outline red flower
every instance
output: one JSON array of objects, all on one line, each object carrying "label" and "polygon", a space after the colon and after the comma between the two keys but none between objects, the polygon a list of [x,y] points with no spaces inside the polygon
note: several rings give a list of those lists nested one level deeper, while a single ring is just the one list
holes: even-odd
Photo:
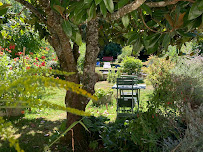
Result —
[{"label": "red flower", "polygon": [[3,55],[5,53],[1,52],[0,51],[0,55]]},{"label": "red flower", "polygon": [[8,68],[11,70],[12,70],[12,67]]},{"label": "red flower", "polygon": [[41,67],[41,65],[38,66]]},{"label": "red flower", "polygon": [[26,68],[27,70],[31,68],[29,67],[28,65]]},{"label": "red flower", "polygon": [[52,69],[52,67],[49,67],[49,69]]},{"label": "red flower", "polygon": [[152,115],[153,120],[154,118],[154,116]]},{"label": "red flower", "polygon": [[59,79],[59,77],[56,77],[56,79]]},{"label": "red flower", "polygon": [[30,55],[33,55],[32,51],[31,53],[30,51]]},{"label": "red flower", "polygon": [[35,59],[38,61],[39,59],[36,57]]},{"label": "red flower", "polygon": [[40,64],[43,66],[45,66],[45,62],[44,61]]},{"label": "red flower", "polygon": [[28,55],[27,57],[26,55],[26,59],[29,59]]},{"label": "red flower", "polygon": [[12,51],[10,50],[7,51],[10,53],[12,53]]},{"label": "red flower", "polygon": [[45,59],[45,56],[42,56],[41,59]]},{"label": "red flower", "polygon": [[171,102],[167,102],[168,105],[172,103]]},{"label": "red flower", "polygon": [[19,57],[22,53],[23,55],[23,52],[17,52],[19,53],[15,53],[15,55],[19,55]]},{"label": "red flower", "polygon": [[9,49],[13,49],[14,50],[15,49],[15,45],[11,45],[10,43]]},{"label": "red flower", "polygon": [[21,114],[24,114],[26,112],[22,111],[21,110]]}]

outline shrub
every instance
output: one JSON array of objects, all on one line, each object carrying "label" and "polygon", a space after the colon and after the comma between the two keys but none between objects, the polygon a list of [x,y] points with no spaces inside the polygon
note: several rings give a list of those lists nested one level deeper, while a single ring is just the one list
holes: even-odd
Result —
[{"label": "shrub", "polygon": [[107,103],[109,104],[113,103],[112,102],[111,98],[112,100],[113,90],[111,89],[106,91],[102,89],[98,89],[98,91],[97,89],[94,95],[99,99],[97,101],[93,100],[93,106],[99,106],[107,104]]},{"label": "shrub", "polygon": [[115,83],[117,79],[117,78],[121,77],[121,69],[119,68],[118,68],[116,73],[115,70],[109,71],[107,77],[107,81],[110,83]]},{"label": "shrub", "polygon": [[121,62],[121,66],[123,70],[123,72],[126,72],[130,75],[134,73],[137,75],[141,70],[142,64],[141,60],[137,59],[136,59],[133,57],[127,57]]},{"label": "shrub", "polygon": [[98,81],[104,81],[105,80],[103,76],[103,73],[101,71],[97,70],[95,70],[95,74],[96,73],[98,77]]},{"label": "shrub", "polygon": [[[151,82],[155,88],[152,96],[150,102],[149,109],[153,109],[154,111],[158,111],[163,113],[170,118],[170,121],[174,123],[174,116],[181,116],[181,119],[187,123],[187,129],[184,137],[177,139],[181,142],[179,148],[178,146],[177,151],[184,151],[190,149],[190,151],[196,151],[200,150],[201,152],[202,147],[198,143],[202,141],[202,137],[203,133],[201,131],[203,127],[200,123],[198,123],[202,121],[201,114],[202,116],[203,94],[203,58],[199,56],[191,58],[192,57],[179,57],[176,64],[170,62],[165,60],[166,59],[161,59],[153,60],[154,62],[148,67],[150,72],[149,78],[151,74]],[[180,126],[176,128],[180,131]]]},{"label": "shrub", "polygon": [[177,132],[175,128],[171,128],[171,125],[167,121],[167,119],[160,115],[156,114],[152,115],[149,111],[144,113],[141,113],[135,117],[121,119],[121,118],[112,123],[107,123],[104,121],[109,121],[103,117],[87,117],[84,119],[84,123],[87,127],[90,130],[91,134],[89,134],[91,141],[89,146],[94,150],[103,151],[162,151],[163,147],[165,144],[164,139],[171,136],[171,139],[176,139],[176,135],[178,138]]},{"label": "shrub", "polygon": [[132,52],[132,47],[131,46],[127,46],[123,48],[122,49],[122,54],[120,54],[117,58],[117,62],[120,63],[121,63],[121,62],[125,57],[130,56],[131,56]]}]

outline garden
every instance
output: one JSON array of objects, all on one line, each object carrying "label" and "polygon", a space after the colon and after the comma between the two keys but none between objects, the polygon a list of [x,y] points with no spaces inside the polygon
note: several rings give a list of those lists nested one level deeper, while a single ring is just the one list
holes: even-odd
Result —
[{"label": "garden", "polygon": [[[161,3],[145,1],[135,5],[135,1],[91,0],[73,1],[43,0],[35,1],[13,0],[3,0],[0,4],[0,139],[0,152],[42,152],[84,151],[119,152],[162,152],[203,151],[203,43],[202,32],[203,14],[202,1],[177,1],[172,3],[168,2],[162,6]],[[119,104],[121,94],[118,83],[123,77],[127,79],[127,84],[133,79],[132,90],[128,89],[127,94],[131,93],[135,84],[136,88],[135,103],[132,92],[132,108],[128,110],[123,109],[119,111]],[[104,57],[110,58],[109,67],[105,67]],[[125,115],[119,118],[119,112]],[[124,8],[125,14],[120,13]]]}]

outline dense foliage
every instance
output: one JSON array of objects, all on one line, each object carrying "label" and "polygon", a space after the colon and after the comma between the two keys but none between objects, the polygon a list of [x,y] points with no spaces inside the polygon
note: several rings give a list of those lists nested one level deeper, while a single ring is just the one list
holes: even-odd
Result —
[{"label": "dense foliage", "polygon": [[113,98],[112,100],[113,90],[112,89],[106,90],[106,91],[102,89],[97,89],[94,95],[99,99],[97,101],[93,100],[92,102],[94,103],[91,105],[95,106],[99,106],[97,107],[108,104],[112,104],[112,102]]},{"label": "dense foliage", "polygon": [[114,58],[114,59],[118,58],[116,57],[121,54],[121,50],[122,50],[121,46],[118,44],[114,43],[110,42],[112,43],[109,43],[106,45],[104,47],[100,52],[98,56],[98,58],[102,59],[104,56],[110,56]]},{"label": "dense foliage", "polygon": [[133,57],[126,57],[121,63],[121,67],[123,72],[125,72],[130,75],[134,74],[133,73],[137,75],[140,73],[142,65],[142,61],[138,59],[136,59]]},{"label": "dense foliage", "polygon": [[[90,114],[84,112],[77,109],[72,108],[68,107],[66,108],[62,106],[55,104],[50,103],[44,100],[42,100],[42,96],[46,95],[44,89],[44,88],[49,87],[54,87],[63,88],[91,98],[97,101],[97,98],[93,96],[89,93],[79,87],[81,86],[71,82],[65,81],[58,78],[54,78],[55,73],[56,74],[69,76],[72,73],[61,72],[63,71],[54,70],[50,67],[48,67],[45,61],[46,57],[42,56],[39,60],[37,57],[33,59],[30,55],[25,56],[21,54],[18,58],[11,59],[9,55],[7,55],[2,51],[0,53],[0,77],[1,75],[0,82],[0,109],[17,108],[33,107],[42,108],[50,108],[67,111],[78,115],[89,116]],[[14,146],[18,152],[22,151],[19,146],[18,142],[15,139],[10,132],[12,130],[7,130],[8,125],[11,126],[11,123],[6,122],[0,117],[1,124],[0,131],[0,136],[4,138],[1,139],[7,140],[11,143],[10,146]]]}]

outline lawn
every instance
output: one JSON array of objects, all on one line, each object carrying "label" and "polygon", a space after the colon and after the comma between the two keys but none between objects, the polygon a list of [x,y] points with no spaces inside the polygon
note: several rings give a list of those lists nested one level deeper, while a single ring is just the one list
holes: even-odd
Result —
[{"label": "lawn", "polygon": [[[48,109],[40,109],[32,108],[31,111],[27,109],[24,116],[17,119],[15,118],[10,118],[13,125],[15,131],[14,135],[19,141],[21,146],[25,151],[29,151],[36,152],[43,151],[43,147],[48,144],[52,137],[52,135],[57,133],[57,131],[66,118],[66,114],[64,111]],[[92,106],[92,102],[90,101],[86,108],[86,111],[91,112],[92,115],[96,116],[105,116],[109,118],[111,123],[116,120],[116,90],[114,90],[112,101],[112,104],[108,105],[104,105],[99,107]],[[44,98],[44,100],[61,105],[65,106],[64,102],[65,96],[65,90],[54,88],[56,89],[47,89],[47,91],[50,94]],[[153,90],[151,86],[147,86],[146,90],[141,90],[141,109],[146,111],[146,102]],[[96,84],[95,89],[101,88],[105,90],[111,89],[113,84],[106,81],[101,81]],[[15,151],[14,148],[10,148],[8,142],[1,141],[0,146],[0,152],[4,152]],[[54,151],[57,151],[57,147],[55,147]]]}]

